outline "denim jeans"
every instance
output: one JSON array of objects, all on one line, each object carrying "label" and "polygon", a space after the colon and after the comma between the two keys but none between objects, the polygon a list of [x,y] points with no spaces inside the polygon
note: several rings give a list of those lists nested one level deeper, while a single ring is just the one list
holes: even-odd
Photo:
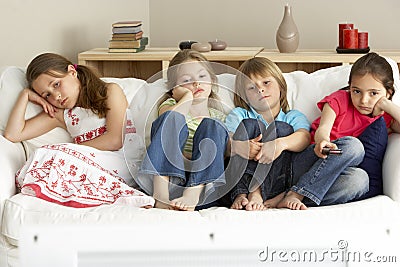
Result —
[{"label": "denim jeans", "polygon": [[362,144],[357,138],[348,136],[332,141],[343,151],[343,155],[330,155],[325,159],[320,158],[315,155],[314,150],[315,145],[311,145],[303,151],[298,153],[293,153],[293,176],[294,184],[290,189],[304,196],[311,200],[310,204],[306,198],[303,202],[308,205],[327,205],[346,203],[359,197],[368,191],[368,176],[366,172],[357,166],[362,162],[364,155],[364,149]]},{"label": "denim jeans", "polygon": [[[180,113],[172,111],[167,111],[160,116],[153,122],[151,130],[151,142],[148,148],[140,169],[139,174],[148,174],[145,177],[152,179],[153,175],[167,176],[170,177],[170,182],[182,186],[193,186],[215,182],[219,182],[224,183],[225,178],[224,169],[224,155],[229,137],[228,132],[224,124],[220,121],[209,118],[204,118],[198,127],[194,135],[192,156],[191,160],[186,159],[182,152],[188,136],[188,128],[186,124],[185,116]],[[138,185],[142,184],[139,180]]]},{"label": "denim jeans", "polygon": [[[291,177],[291,156],[292,152],[288,151],[283,151],[279,157],[269,164],[261,164],[256,161],[243,158],[237,154],[231,157],[226,173],[230,180],[240,179],[234,187],[231,193],[231,200],[234,201],[238,194],[247,194],[260,186],[262,196],[264,200],[271,198],[284,191],[288,186],[288,178]],[[243,141],[255,138],[261,134],[263,143],[274,140],[279,137],[287,136],[293,133],[293,127],[284,122],[276,121],[270,124],[267,128],[262,122],[255,119],[244,119],[240,124],[233,136],[233,140],[238,140]]]}]

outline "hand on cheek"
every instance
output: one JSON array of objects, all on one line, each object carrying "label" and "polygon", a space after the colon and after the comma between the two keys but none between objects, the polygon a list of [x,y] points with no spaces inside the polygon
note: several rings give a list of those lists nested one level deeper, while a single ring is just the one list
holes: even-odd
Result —
[{"label": "hand on cheek", "polygon": [[391,101],[384,96],[377,101],[374,107],[372,114],[373,117],[381,115],[384,113],[384,106],[386,103],[386,101]]}]

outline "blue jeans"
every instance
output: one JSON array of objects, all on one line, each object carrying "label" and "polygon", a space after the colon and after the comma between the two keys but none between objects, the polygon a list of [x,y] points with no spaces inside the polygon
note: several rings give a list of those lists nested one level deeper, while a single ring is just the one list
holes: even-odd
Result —
[{"label": "blue jeans", "polygon": [[[209,118],[204,118],[198,127],[194,135],[192,156],[191,160],[186,159],[182,152],[188,136],[188,128],[186,124],[185,116],[180,113],[172,111],[169,111],[164,113],[153,122],[151,130],[151,142],[148,148],[140,169],[139,174],[166,176],[170,177],[170,181],[181,186],[193,186],[215,182],[219,182],[224,183],[225,179],[224,168],[224,156],[229,136],[227,130],[222,122]],[[141,184],[139,180],[138,184]]]},{"label": "blue jeans", "polygon": [[314,145],[310,146],[303,151],[293,155],[293,178],[294,184],[291,188],[291,190],[304,196],[313,202],[309,202],[305,198],[303,202],[308,205],[328,205],[344,203],[351,201],[358,198],[368,191],[368,176],[365,171],[357,167],[362,161],[364,157],[364,149],[362,144],[357,138],[348,136],[332,141],[343,151],[343,155],[330,155],[325,159],[317,157],[314,152]]},{"label": "blue jeans", "polygon": [[[260,186],[262,196],[264,200],[271,198],[284,191],[288,186],[288,179],[291,175],[291,151],[283,151],[279,157],[269,164],[261,164],[256,161],[242,158],[238,155],[231,157],[227,170],[227,175],[230,180],[237,180],[240,176],[240,179],[234,187],[231,193],[231,200],[234,201],[238,194],[247,194]],[[238,140],[243,141],[255,138],[261,134],[263,143],[274,140],[279,137],[288,136],[294,132],[292,126],[284,122],[276,121],[270,124],[267,129],[262,122],[255,119],[244,119],[240,124],[233,136],[233,140]]]}]

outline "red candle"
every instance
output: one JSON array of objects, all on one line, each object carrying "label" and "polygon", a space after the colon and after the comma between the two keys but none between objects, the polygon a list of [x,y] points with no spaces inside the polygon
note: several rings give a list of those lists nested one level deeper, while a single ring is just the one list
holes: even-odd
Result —
[{"label": "red candle", "polygon": [[357,49],[358,47],[358,29],[344,29],[343,32],[343,48],[346,49]]},{"label": "red candle", "polygon": [[343,23],[339,24],[339,48],[343,48],[344,47],[343,38],[343,30],[346,29],[352,29],[354,28],[354,24],[350,23]]},{"label": "red candle", "polygon": [[358,35],[358,47],[359,49],[363,49],[368,48],[368,32],[359,32]]}]

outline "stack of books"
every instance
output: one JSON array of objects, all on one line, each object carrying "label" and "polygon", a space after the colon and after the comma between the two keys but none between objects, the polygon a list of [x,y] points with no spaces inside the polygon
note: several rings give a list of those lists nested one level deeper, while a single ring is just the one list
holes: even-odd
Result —
[{"label": "stack of books", "polygon": [[142,25],[142,21],[121,21],[112,24],[112,37],[109,43],[109,52],[114,53],[134,53],[139,52],[144,50],[149,41],[148,37],[143,37],[143,32],[141,27]]}]

